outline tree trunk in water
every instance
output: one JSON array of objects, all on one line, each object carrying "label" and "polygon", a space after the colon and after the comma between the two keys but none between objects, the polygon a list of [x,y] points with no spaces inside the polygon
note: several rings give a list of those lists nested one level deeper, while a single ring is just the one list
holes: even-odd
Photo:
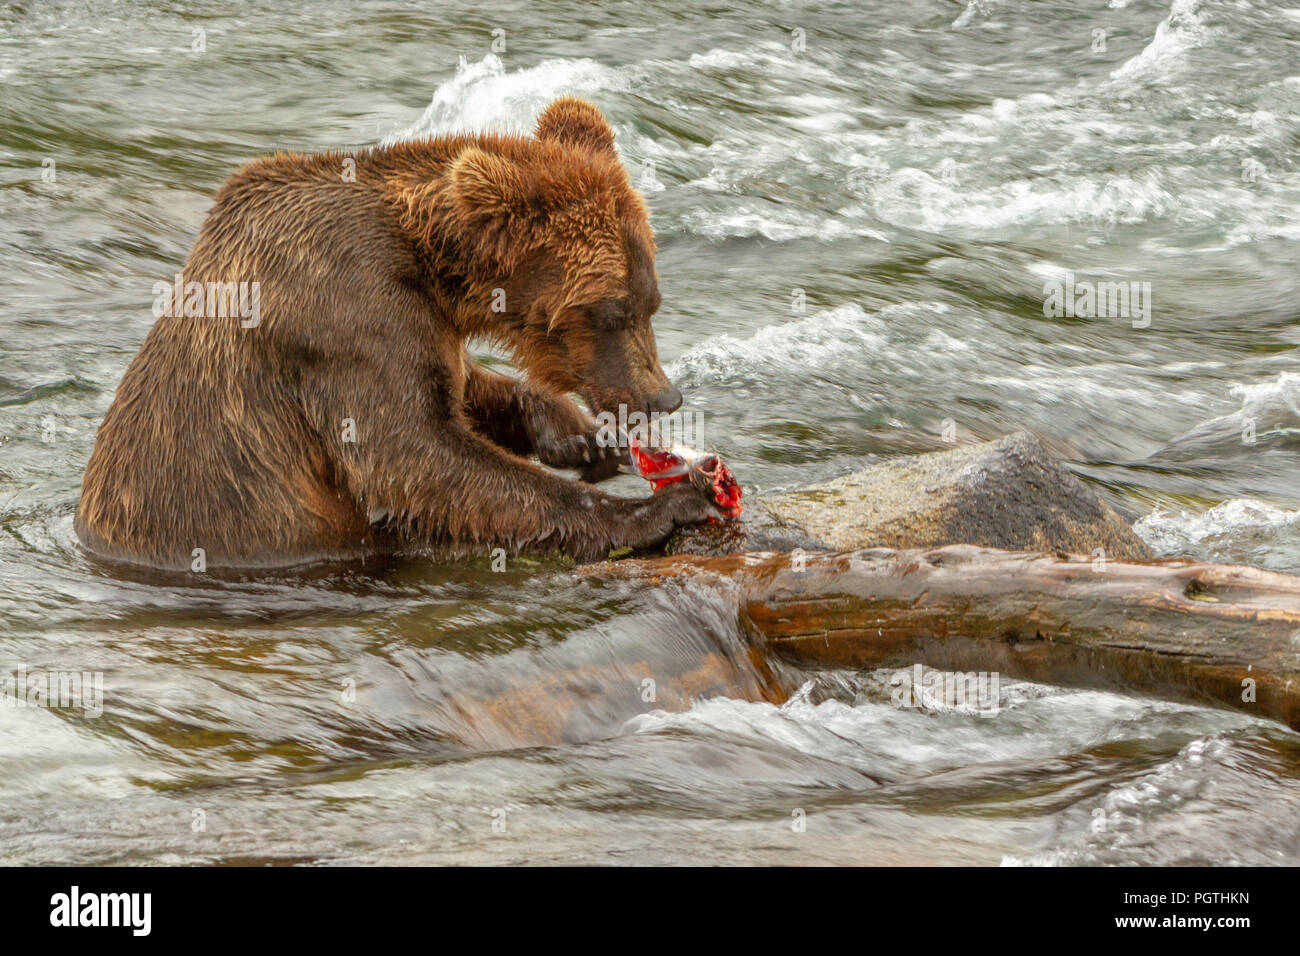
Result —
[{"label": "tree trunk in water", "polygon": [[1300,730],[1300,577],[1245,567],[1209,564],[1179,559],[1134,563],[953,545],[935,549],[874,549],[834,554],[683,556],[623,562],[590,573],[629,572],[659,577],[696,573],[719,577],[737,589],[741,621],[768,650],[797,663],[836,667],[903,666],[919,663],[948,670],[981,671],[1069,686],[1120,688],[1158,696],[1211,703],[1274,719]]}]

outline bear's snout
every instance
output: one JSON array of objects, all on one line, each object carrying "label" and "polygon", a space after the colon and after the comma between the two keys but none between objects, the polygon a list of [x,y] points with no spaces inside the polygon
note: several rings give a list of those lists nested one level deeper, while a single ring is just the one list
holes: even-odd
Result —
[{"label": "bear's snout", "polygon": [[682,392],[670,383],[665,390],[651,397],[648,402],[648,409],[650,413],[669,414],[676,411],[682,405]]}]

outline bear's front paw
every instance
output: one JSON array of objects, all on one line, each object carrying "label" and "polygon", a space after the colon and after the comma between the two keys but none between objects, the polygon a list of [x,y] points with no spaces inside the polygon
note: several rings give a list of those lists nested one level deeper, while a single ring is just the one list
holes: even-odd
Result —
[{"label": "bear's front paw", "polygon": [[703,523],[710,520],[716,520],[722,516],[713,500],[690,483],[684,482],[668,486],[654,493],[651,500],[658,500],[662,502],[675,527]]},{"label": "bear's front paw", "polygon": [[620,544],[639,550],[648,550],[660,546],[677,527],[701,523],[720,518],[721,514],[711,501],[702,494],[688,481],[666,486],[649,497],[635,501],[626,520]]},{"label": "bear's front paw", "polygon": [[569,436],[547,442],[536,447],[539,461],[551,467],[579,470],[581,480],[590,483],[600,482],[618,474],[621,465],[631,465],[628,449],[612,446],[603,446],[593,433]]}]

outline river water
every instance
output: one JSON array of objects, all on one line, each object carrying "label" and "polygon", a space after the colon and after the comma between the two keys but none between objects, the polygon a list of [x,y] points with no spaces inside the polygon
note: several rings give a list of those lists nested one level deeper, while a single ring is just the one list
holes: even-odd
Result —
[{"label": "river water", "polygon": [[[197,582],[107,568],[81,554],[70,529],[82,470],[116,384],[151,323],[152,284],[180,268],[220,181],[247,158],[272,151],[347,147],[453,128],[527,129],[543,104],[562,92],[589,96],[612,118],[622,154],[652,206],[665,306],[656,321],[664,363],[751,496],[843,473],[879,460],[1031,428],[1160,550],[1300,572],[1300,168],[1300,9],[1272,0],[1016,0],[750,4],[630,3],[389,4],[332,0],[310,4],[19,3],[0,14],[0,675],[102,672],[104,707],[0,707],[0,859],[5,862],[616,863],[1300,863],[1300,737],[1276,725],[1205,707],[1002,680],[998,715],[892,707],[888,673],[764,671],[750,658],[724,596],[697,584],[613,584],[549,563],[325,567]],[[1064,281],[1137,283],[1129,312],[1045,315],[1047,289]],[[674,697],[672,682],[704,660],[730,692]]]}]

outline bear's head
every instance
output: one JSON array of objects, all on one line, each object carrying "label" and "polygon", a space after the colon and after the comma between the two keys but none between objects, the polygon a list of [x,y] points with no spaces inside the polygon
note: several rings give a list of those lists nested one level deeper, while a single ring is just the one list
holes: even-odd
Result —
[{"label": "bear's head", "polygon": [[655,268],[653,236],[643,200],[632,188],[614,147],[614,132],[592,104],[572,97],[556,100],[540,115],[534,138],[505,138],[467,146],[451,163],[447,181],[471,250],[492,287],[488,335],[506,344],[531,380],[556,392],[580,394],[594,412],[665,413],[680,407],[681,396],[662,370],[650,319],[661,304]]}]

